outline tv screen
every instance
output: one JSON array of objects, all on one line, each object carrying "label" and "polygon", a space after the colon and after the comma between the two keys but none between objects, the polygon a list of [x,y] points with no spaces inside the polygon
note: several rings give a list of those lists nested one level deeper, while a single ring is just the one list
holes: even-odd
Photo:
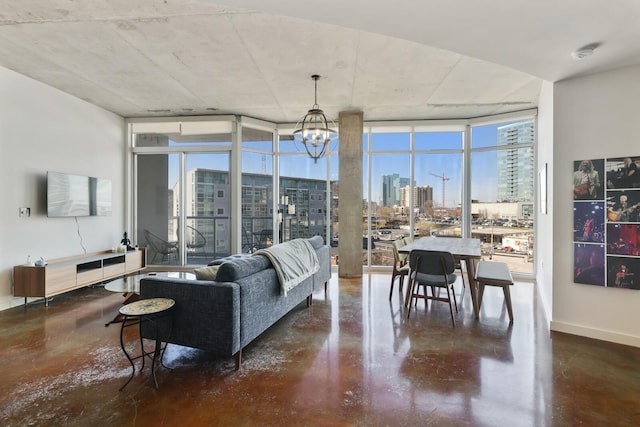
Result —
[{"label": "tv screen", "polygon": [[47,175],[47,216],[52,217],[102,216],[110,216],[112,212],[112,186],[110,180],[92,177],[61,173],[49,171]]}]

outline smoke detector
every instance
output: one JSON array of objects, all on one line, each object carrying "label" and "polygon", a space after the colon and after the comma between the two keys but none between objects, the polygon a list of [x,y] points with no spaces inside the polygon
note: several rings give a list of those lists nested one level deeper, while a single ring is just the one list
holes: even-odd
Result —
[{"label": "smoke detector", "polygon": [[571,53],[572,58],[575,60],[581,60],[593,54],[595,50],[599,45],[598,43],[593,43],[588,45],[587,45],[580,48]]}]

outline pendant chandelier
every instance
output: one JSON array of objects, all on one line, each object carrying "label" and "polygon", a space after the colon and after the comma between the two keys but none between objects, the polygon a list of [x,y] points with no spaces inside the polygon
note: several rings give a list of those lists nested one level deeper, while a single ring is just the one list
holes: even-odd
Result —
[{"label": "pendant chandelier", "polygon": [[335,124],[333,121],[327,119],[322,109],[320,109],[317,100],[317,83],[321,76],[315,74],[310,77],[314,80],[315,90],[315,95],[313,107],[307,113],[297,124],[293,134],[295,140],[303,145],[308,155],[317,163],[317,160],[325,155],[329,145],[332,140],[336,139],[338,135]]}]

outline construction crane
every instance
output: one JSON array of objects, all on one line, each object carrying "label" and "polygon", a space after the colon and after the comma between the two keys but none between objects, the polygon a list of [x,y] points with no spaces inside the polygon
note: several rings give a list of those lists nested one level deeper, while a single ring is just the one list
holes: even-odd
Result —
[{"label": "construction crane", "polygon": [[437,175],[433,173],[430,173],[430,175],[434,176],[441,179],[442,181],[442,205],[441,207],[443,214],[445,210],[445,182],[451,179],[447,177],[443,174],[441,175]]}]

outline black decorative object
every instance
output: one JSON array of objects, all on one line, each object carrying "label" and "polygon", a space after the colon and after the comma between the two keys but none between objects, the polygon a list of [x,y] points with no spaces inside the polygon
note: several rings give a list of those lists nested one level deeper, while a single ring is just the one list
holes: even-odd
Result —
[{"label": "black decorative object", "polygon": [[121,241],[121,245],[126,246],[126,250],[129,251],[133,250],[135,249],[131,246],[131,242],[126,231],[125,231],[123,235],[123,239]]}]

